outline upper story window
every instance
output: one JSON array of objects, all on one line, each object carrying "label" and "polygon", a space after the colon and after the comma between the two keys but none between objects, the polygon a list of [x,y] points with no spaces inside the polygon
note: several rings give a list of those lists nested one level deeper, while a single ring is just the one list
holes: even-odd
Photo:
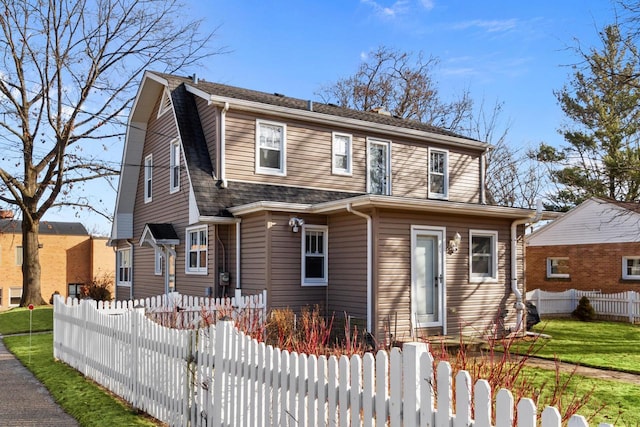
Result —
[{"label": "upper story window", "polygon": [[334,132],[333,134],[332,157],[332,173],[340,175],[352,175],[352,137],[350,134],[346,134]]},{"label": "upper story window", "polygon": [[286,125],[278,123],[257,120],[256,125],[256,173],[286,176]]},{"label": "upper story window", "polygon": [[367,192],[371,194],[387,195],[391,195],[391,166],[390,141],[370,139],[368,141],[367,180]]},{"label": "upper story window", "polygon": [[152,186],[153,164],[153,159],[151,154],[146,156],[144,162],[144,202],[147,203],[152,201]]},{"label": "upper story window", "polygon": [[208,231],[207,226],[190,227],[186,231],[187,248],[186,253],[186,272],[196,274],[207,274],[208,245],[207,243]]},{"label": "upper story window", "polygon": [[428,198],[444,199],[448,199],[448,152],[444,150],[438,150],[429,148],[429,165],[428,188]]},{"label": "upper story window", "polygon": [[125,249],[119,249],[116,256],[117,268],[117,286],[131,286],[132,277],[131,274],[132,262],[131,255],[131,251],[130,247]]},{"label": "upper story window", "polygon": [[470,263],[470,280],[476,282],[489,281],[493,281],[497,280],[497,248],[498,234],[496,231],[470,230],[469,237]]},{"label": "upper story window", "polygon": [[178,140],[173,140],[170,145],[170,191],[171,193],[175,192],[179,190],[180,182],[180,144]]},{"label": "upper story window", "polygon": [[570,278],[569,269],[569,258],[565,257],[548,257],[547,260],[547,278]]},{"label": "upper story window", "polygon": [[640,256],[626,256],[622,258],[622,278],[629,280],[640,280]]},{"label": "upper story window", "polygon": [[327,258],[328,236],[328,227],[321,225],[309,225],[303,225],[302,239],[302,278],[302,285],[312,286],[317,285],[327,285],[328,281],[328,267]]}]

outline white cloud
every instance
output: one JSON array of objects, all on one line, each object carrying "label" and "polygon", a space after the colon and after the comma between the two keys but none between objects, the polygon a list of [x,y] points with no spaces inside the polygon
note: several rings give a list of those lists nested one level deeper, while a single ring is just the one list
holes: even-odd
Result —
[{"label": "white cloud", "polygon": [[458,30],[462,30],[472,28],[479,28],[491,33],[508,31],[516,28],[518,23],[517,19],[513,18],[512,19],[502,20],[474,20],[462,22],[453,25],[453,29]]},{"label": "white cloud", "polygon": [[[397,0],[390,6],[384,6],[379,2],[375,0],[361,0],[361,3],[370,6],[373,10],[375,14],[382,18],[394,18],[400,15],[405,14],[408,10],[408,0]],[[428,2],[430,0],[420,0]]]},{"label": "white cloud", "polygon": [[427,10],[432,10],[435,6],[435,2],[432,0],[420,0],[420,2],[423,8]]}]

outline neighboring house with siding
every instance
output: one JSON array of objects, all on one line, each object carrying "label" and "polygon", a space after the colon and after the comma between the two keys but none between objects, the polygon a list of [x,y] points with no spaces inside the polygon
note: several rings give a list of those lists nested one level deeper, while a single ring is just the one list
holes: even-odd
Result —
[{"label": "neighboring house with siding", "polygon": [[177,76],[147,72],[142,81],[129,120],[111,240],[117,251],[117,298],[139,298],[176,290],[184,294],[222,296],[237,288],[249,294],[267,290],[269,308],[315,305],[360,319],[369,331],[380,338],[390,323],[400,340],[418,334],[482,333],[503,315],[509,328],[517,327],[515,303],[522,308],[524,228],[538,214],[534,210],[487,206],[484,185],[487,144],[418,122],[396,118],[382,112],[365,112]]},{"label": "neighboring house with siding", "polygon": [[[81,286],[88,284],[96,277],[113,279],[115,255],[113,249],[107,246],[107,238],[91,237],[82,223],[72,222],[59,222],[41,221],[39,227],[39,254],[41,269],[41,294],[46,303],[56,291],[63,296],[79,296]],[[22,244],[21,221],[10,219],[0,219],[0,261],[2,276],[0,283],[0,309],[12,308],[19,305],[22,294],[23,279],[22,268]],[[112,284],[111,288],[112,296],[114,290]]]},{"label": "neighboring house with siding", "polygon": [[600,290],[605,293],[613,293],[632,290],[640,292],[640,203],[620,202],[598,198],[592,198],[582,203],[559,218],[527,236],[526,282],[527,290],[538,289],[549,291],[561,291],[569,289],[590,290]]}]

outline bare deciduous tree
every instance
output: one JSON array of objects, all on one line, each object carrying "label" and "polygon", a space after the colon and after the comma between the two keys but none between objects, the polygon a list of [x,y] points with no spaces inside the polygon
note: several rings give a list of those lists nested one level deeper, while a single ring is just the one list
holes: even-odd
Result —
[{"label": "bare deciduous tree", "polygon": [[443,101],[440,97],[437,84],[433,79],[433,71],[439,60],[433,57],[425,58],[421,52],[417,56],[382,46],[368,54],[367,60],[362,63],[354,75],[341,79],[321,89],[318,94],[324,102],[332,102],[344,107],[365,111],[369,111],[375,108],[382,108],[397,117],[414,120],[455,131],[469,118],[472,110],[473,103],[467,90],[457,99],[448,103]]},{"label": "bare deciduous tree", "polygon": [[3,53],[3,66],[0,72],[0,137],[5,151],[0,164],[0,199],[20,212],[22,217],[23,279],[22,305],[41,304],[38,229],[43,215],[53,207],[66,204],[92,209],[96,208],[76,189],[87,181],[116,175],[119,170],[101,159],[96,149],[125,134],[124,120],[135,96],[134,90],[144,70],[153,67],[162,71],[172,72],[189,67],[214,54],[209,46],[215,31],[200,33],[200,22],[180,18],[181,5],[174,0],[0,0],[0,48]]}]

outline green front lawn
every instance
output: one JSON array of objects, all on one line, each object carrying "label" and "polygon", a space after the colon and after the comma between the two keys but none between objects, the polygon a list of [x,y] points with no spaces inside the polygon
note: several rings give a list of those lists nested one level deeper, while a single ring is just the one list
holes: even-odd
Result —
[{"label": "green front lawn", "polygon": [[554,319],[550,320],[544,320],[533,328],[533,332],[539,332],[551,336],[550,339],[540,338],[535,347],[535,356],[552,359],[556,356],[562,361],[592,367],[615,370],[640,374],[640,326],[626,323],[598,321],[590,322],[585,322],[569,319]]},{"label": "green front lawn", "polygon": [[[0,312],[0,335],[7,335],[19,333],[28,333],[30,329],[30,311],[26,308],[15,308],[7,311]],[[49,306],[42,306],[35,308],[31,314],[32,332],[49,331],[53,330],[53,307]]]},{"label": "green front lawn", "polygon": [[[50,392],[57,403],[83,426],[152,426],[157,425],[149,417],[138,415],[130,408],[94,383],[85,379],[82,374],[65,364],[53,359],[53,341],[51,333],[32,335],[31,352],[29,345],[29,336],[25,335],[4,337],[4,342],[7,347],[45,386]],[[29,352],[31,354],[29,363]]]}]

